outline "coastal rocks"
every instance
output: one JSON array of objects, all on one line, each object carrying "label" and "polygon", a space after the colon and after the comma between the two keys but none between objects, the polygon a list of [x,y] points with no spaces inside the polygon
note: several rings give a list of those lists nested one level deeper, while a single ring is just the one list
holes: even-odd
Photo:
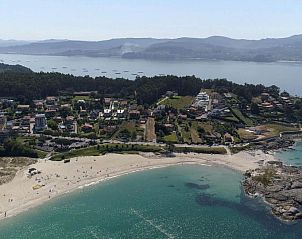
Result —
[{"label": "coastal rocks", "polygon": [[255,143],[255,148],[261,150],[265,152],[279,150],[286,150],[292,147],[295,143],[295,141],[291,139],[287,138],[283,138],[275,137],[277,138],[267,141],[263,141],[256,144]]},{"label": "coastal rocks", "polygon": [[302,183],[300,182],[293,182],[291,186],[291,189],[301,189],[302,187]]},{"label": "coastal rocks", "polygon": [[286,221],[302,220],[302,213],[301,209],[302,201],[302,169],[298,167],[286,166],[279,162],[273,161],[262,167],[254,170],[250,170],[245,173],[245,177],[243,183],[242,183],[245,193],[251,196],[261,196],[270,206],[273,214],[280,219]]}]

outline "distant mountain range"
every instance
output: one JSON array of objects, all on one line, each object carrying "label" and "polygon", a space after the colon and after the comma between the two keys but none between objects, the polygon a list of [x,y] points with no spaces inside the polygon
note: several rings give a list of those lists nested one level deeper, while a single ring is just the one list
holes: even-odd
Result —
[{"label": "distant mountain range", "polygon": [[182,59],[222,60],[246,61],[263,62],[288,61],[302,61],[302,35],[297,35],[286,38],[271,38],[259,40],[253,40],[235,39],[218,36],[214,36],[206,38],[189,38],[167,39],[141,38],[125,38],[100,41],[85,41],[63,40],[50,40],[35,42],[23,42],[16,41],[16,45],[11,41],[6,43],[0,40],[0,53],[39,55],[75,56],[106,57],[114,57],[150,59],[174,59],[172,60]]}]

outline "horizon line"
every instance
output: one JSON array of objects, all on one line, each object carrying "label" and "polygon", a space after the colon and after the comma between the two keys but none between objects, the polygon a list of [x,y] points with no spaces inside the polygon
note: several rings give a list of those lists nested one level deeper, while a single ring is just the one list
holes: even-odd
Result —
[{"label": "horizon line", "polygon": [[190,39],[205,39],[215,37],[221,37],[236,40],[244,40],[255,41],[273,39],[284,39],[293,37],[298,36],[302,36],[302,33],[299,34],[295,34],[287,36],[273,37],[253,38],[254,39],[248,38],[238,38],[229,36],[221,35],[213,35],[202,37],[178,36],[180,37],[154,37],[150,36],[140,37],[130,37],[132,36],[126,37],[121,37],[105,38],[98,40],[88,40],[72,38],[62,38],[64,39],[56,38],[48,38],[32,40],[16,39],[12,38],[6,39],[0,38],[0,40],[5,41],[22,41],[34,43],[33,42],[54,41],[74,41],[93,42],[108,41],[112,40],[125,39],[146,39],[167,40],[172,40],[189,38]]}]

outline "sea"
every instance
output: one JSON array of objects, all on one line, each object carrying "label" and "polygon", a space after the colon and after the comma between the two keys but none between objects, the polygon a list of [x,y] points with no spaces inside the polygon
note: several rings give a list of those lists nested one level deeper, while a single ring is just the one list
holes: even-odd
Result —
[{"label": "sea", "polygon": [[66,56],[49,56],[4,54],[0,54],[0,62],[8,64],[20,64],[30,68],[34,71],[38,72],[42,71],[47,72],[58,72],[80,76],[89,75],[94,77],[97,76],[104,76],[114,78],[125,78],[133,80],[138,76],[145,76],[164,75],[171,74],[181,76],[194,75],[203,79],[225,78],[236,83],[260,83],[269,86],[274,84],[278,86],[283,90],[286,90],[295,95],[302,95],[302,62],[284,62],[264,63],[229,61],[210,61],[192,60],[162,61],[135,59],[109,58],[99,58],[76,56],[64,57]]},{"label": "sea", "polygon": [[[52,239],[56,238],[65,239],[70,238],[77,239],[110,238],[114,239],[123,238],[135,239],[140,238],[179,238],[188,239],[192,238],[207,239],[245,238],[250,239],[300,239],[302,234],[302,221],[290,224],[283,223],[272,216],[268,207],[258,199],[252,199],[245,196],[241,186],[242,174],[226,167],[212,166],[179,165],[135,173],[123,176],[61,196],[33,209],[20,214],[15,217],[0,221],[0,238],[7,239]],[[291,164],[301,165],[302,159],[302,144],[297,144],[296,150],[279,153],[278,157],[287,162],[291,160]]]}]

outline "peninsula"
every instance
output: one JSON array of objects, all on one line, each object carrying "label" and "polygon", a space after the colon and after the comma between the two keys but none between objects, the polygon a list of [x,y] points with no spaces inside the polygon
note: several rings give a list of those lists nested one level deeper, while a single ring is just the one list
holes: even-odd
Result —
[{"label": "peninsula", "polygon": [[[239,85],[223,79],[204,80],[191,76],[181,77],[171,76],[138,77],[133,81],[121,78],[113,79],[102,77],[81,77],[56,73],[36,73],[25,67],[0,64],[0,162],[1,192],[0,207],[3,217],[10,216],[72,190],[120,175],[150,168],[189,163],[209,165],[224,165],[243,172],[265,166],[275,158],[268,151],[292,146],[294,142],[293,138],[300,137],[302,116],[302,98],[281,91],[277,86],[254,85],[250,84]],[[295,214],[292,219],[301,218]]]}]

